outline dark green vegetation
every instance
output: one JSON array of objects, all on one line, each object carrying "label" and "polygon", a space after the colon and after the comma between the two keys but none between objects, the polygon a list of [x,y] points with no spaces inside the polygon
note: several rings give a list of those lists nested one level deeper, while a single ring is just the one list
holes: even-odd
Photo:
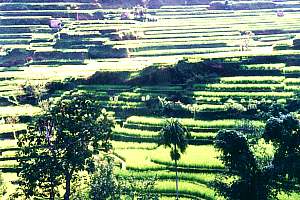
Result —
[{"label": "dark green vegetation", "polygon": [[222,181],[217,181],[215,185],[219,193],[230,199],[255,199],[259,200],[268,199],[276,199],[282,191],[294,192],[299,190],[299,153],[300,121],[289,115],[282,115],[279,117],[271,117],[267,122],[265,129],[263,133],[243,134],[233,130],[229,130],[220,131],[216,138],[216,148],[222,151],[221,159],[228,171],[225,175],[219,177]]},{"label": "dark green vegetation", "polygon": [[50,106],[49,110],[44,114],[34,119],[33,125],[28,127],[28,132],[18,136],[18,145],[20,149],[17,155],[20,170],[18,172],[20,179],[19,184],[26,198],[34,196],[54,199],[60,185],[65,183],[65,189],[64,200],[69,200],[71,193],[71,181],[76,173],[83,170],[92,171],[94,168],[93,155],[98,155],[100,150],[107,152],[111,146],[109,142],[112,132],[114,126],[114,122],[105,111],[101,111],[99,106],[95,100],[93,100],[91,96],[87,95],[74,94],[66,97],[62,97],[62,100],[55,104]]},{"label": "dark green vegetation", "polygon": [[160,134],[160,144],[162,144],[166,147],[167,147],[171,148],[170,152],[170,156],[173,161],[175,162],[176,180],[176,199],[178,200],[179,198],[178,183],[178,166],[177,162],[178,162],[182,154],[186,151],[188,143],[187,138],[188,140],[191,136],[187,129],[183,126],[182,126],[178,120],[171,119],[171,120],[166,121],[164,127],[161,129]]},{"label": "dark green vegetation", "polygon": [[[117,122],[112,134],[112,150],[115,156],[116,167],[115,174],[124,178],[149,179],[158,176],[152,190],[164,199],[176,197],[175,170],[178,169],[180,199],[216,199],[214,188],[215,177],[224,172],[226,166],[217,158],[220,154],[213,145],[218,131],[224,129],[236,130],[248,134],[265,127],[265,121],[272,116],[279,117],[279,113],[290,113],[299,117],[300,66],[299,62],[299,6],[297,1],[285,2],[284,17],[276,17],[276,9],[254,10],[207,10],[207,6],[172,6],[149,10],[158,22],[141,22],[133,20],[120,20],[120,15],[127,10],[101,8],[97,5],[86,1],[50,1],[42,3],[34,0],[22,1],[15,0],[0,4],[0,41],[1,45],[0,60],[0,141],[2,154],[0,165],[9,194],[16,189],[18,178],[15,173],[19,165],[17,153],[20,149],[15,141],[17,137],[26,133],[27,125],[48,105],[44,100],[64,98],[78,92],[86,92],[93,97],[101,108],[105,108],[110,115],[115,117]],[[174,162],[169,155],[169,150],[162,147],[157,147],[160,137],[159,132],[164,125],[165,120],[172,117],[177,118],[189,131],[192,137],[187,140],[189,145],[175,167]],[[245,30],[253,31],[254,35],[250,41],[248,51],[239,51],[242,39],[240,32]],[[48,24],[52,18],[61,18],[64,28],[60,31],[50,28]],[[58,182],[65,182],[65,170],[58,170]],[[290,197],[279,195],[279,199],[299,199],[299,194],[294,194]],[[76,182],[72,180],[71,191],[76,187]]]}]

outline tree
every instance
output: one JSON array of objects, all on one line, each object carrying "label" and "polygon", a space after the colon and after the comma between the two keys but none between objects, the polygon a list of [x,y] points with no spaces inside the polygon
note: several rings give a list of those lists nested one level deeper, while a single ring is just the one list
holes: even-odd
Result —
[{"label": "tree", "polygon": [[273,188],[279,192],[282,190],[289,192],[300,189],[295,187],[295,185],[298,185],[300,181],[300,121],[293,116],[289,114],[286,115],[282,115],[278,117],[272,117],[267,121],[265,129],[263,136],[266,141],[272,141],[276,149],[277,149],[274,156],[272,163],[274,170],[274,175]]},{"label": "tree", "polygon": [[114,200],[121,199],[121,193],[122,191],[121,186],[113,172],[113,161],[110,157],[105,160],[100,162],[96,169],[91,178],[90,190],[89,195],[90,196],[92,200],[105,200],[110,199]]},{"label": "tree", "polygon": [[217,192],[222,195],[231,200],[266,200],[270,192],[268,187],[269,175],[269,168],[260,168],[258,167],[256,158],[251,149],[247,139],[243,134],[237,131],[233,130],[223,130],[218,132],[216,139],[215,147],[222,152],[220,158],[228,171],[227,173],[217,178],[215,185]]},{"label": "tree", "polygon": [[171,158],[175,163],[176,179],[176,199],[180,198],[179,197],[178,188],[178,169],[177,163],[180,158],[182,153],[184,153],[187,148],[188,144],[188,140],[187,139],[191,136],[189,132],[186,127],[185,127],[176,119],[171,119],[166,121],[164,127],[161,129],[160,134],[160,145],[171,148],[170,154]]},{"label": "tree", "polygon": [[220,158],[227,169],[225,174],[218,178],[215,185],[218,193],[229,199],[236,200],[244,199],[255,200],[277,199],[278,194],[282,191],[291,192],[299,189],[294,186],[299,184],[300,172],[300,126],[299,120],[290,115],[282,115],[279,117],[271,117],[267,122],[263,134],[251,134],[248,139],[246,135],[234,130],[222,130],[218,132],[215,143],[215,147],[222,152]]},{"label": "tree", "polygon": [[[50,120],[49,116],[40,116],[29,126],[26,134],[19,135],[18,140],[18,146],[21,148],[17,154],[20,169],[17,175],[20,177],[19,188],[19,192],[14,195],[24,195],[26,200],[33,196],[37,196],[53,200],[58,193],[56,188],[62,183],[61,170],[58,165],[59,161],[58,159],[59,155],[58,151],[50,146],[45,135],[48,134],[52,134],[53,129],[49,130],[50,124]],[[48,126],[44,123],[49,122]]]},{"label": "tree", "polygon": [[37,118],[33,124],[28,130],[29,134],[21,134],[18,140],[18,145],[21,151],[18,153],[20,170],[19,174],[21,178],[21,189],[26,197],[37,195],[41,195],[49,197],[53,200],[56,193],[55,190],[61,183],[65,183],[65,190],[64,199],[69,200],[71,192],[71,182],[73,175],[82,170],[94,171],[94,163],[93,156],[99,153],[100,150],[108,151],[111,146],[109,142],[114,124],[114,121],[105,110],[101,110],[100,106],[92,95],[76,93],[68,96],[63,96],[61,100],[52,105],[47,112]]}]

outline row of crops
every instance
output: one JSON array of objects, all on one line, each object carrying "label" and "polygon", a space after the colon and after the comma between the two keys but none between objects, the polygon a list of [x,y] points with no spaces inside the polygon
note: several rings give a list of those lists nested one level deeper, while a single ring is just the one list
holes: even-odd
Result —
[{"label": "row of crops", "polygon": [[[175,110],[182,105],[178,102],[172,102],[165,114],[161,106],[157,110],[147,104],[153,99],[166,97],[170,98],[174,95],[183,94],[194,100],[192,111],[197,112],[187,116],[181,109],[175,115],[191,132],[192,137],[189,141],[190,145],[180,161],[180,194],[190,198],[217,199],[211,185],[216,175],[223,171],[223,166],[217,158],[218,154],[212,144],[218,130],[223,129],[241,128],[247,124],[259,128],[264,127],[264,122],[261,118],[253,119],[254,114],[245,112],[243,119],[234,115],[216,115],[220,112],[230,114],[230,106],[233,101],[249,111],[254,107],[264,103],[270,107],[272,103],[285,104],[293,99],[297,99],[299,84],[298,78],[290,78],[281,70],[287,66],[283,63],[275,63],[267,65],[247,64],[241,66],[245,71],[254,66],[256,70],[254,74],[247,76],[221,77],[210,80],[211,84],[194,84],[189,87],[185,85],[151,86],[121,85],[80,85],[77,89],[94,93],[108,110],[114,111],[121,121],[114,131],[113,140],[114,152],[125,164],[127,171],[121,170],[117,172],[123,176],[131,175],[145,177],[158,176],[157,193],[174,193],[174,183],[172,186],[172,178],[174,181],[173,163],[170,158],[168,150],[161,146],[157,147],[159,132],[164,123],[165,119],[170,117]],[[280,71],[279,75],[257,76],[262,72],[267,71],[271,67]],[[291,85],[295,86],[294,91],[286,88]],[[296,193],[292,198],[297,199]],[[152,109],[158,112],[149,112]],[[189,107],[188,103],[182,103]],[[288,198],[283,195],[282,199]]]},{"label": "row of crops", "polygon": [[[159,20],[155,22],[139,22],[131,20],[120,20],[120,15],[124,10],[115,9],[105,10],[89,3],[75,3],[81,9],[76,11],[68,9],[74,2],[51,2],[43,3],[32,1],[20,2],[14,1],[0,5],[0,42],[2,49],[23,49],[34,53],[28,62],[6,62],[4,57],[0,57],[0,169],[4,172],[4,178],[11,193],[15,190],[17,177],[15,170],[17,164],[15,156],[17,150],[16,137],[18,133],[24,132],[31,117],[42,111],[38,105],[32,105],[20,98],[28,93],[25,86],[45,85],[50,82],[72,79],[85,79],[97,71],[137,71],[154,63],[173,63],[187,55],[209,57],[214,53],[220,53],[221,57],[227,56],[259,54],[275,54],[280,57],[291,54],[298,56],[296,50],[272,52],[272,45],[278,42],[290,43],[299,31],[299,18],[298,9],[284,8],[286,15],[282,18],[276,17],[276,10],[238,11],[217,11],[207,10],[205,6],[194,6],[163,7],[159,10],[149,10]],[[222,171],[224,167],[217,158],[218,154],[212,144],[218,130],[224,128],[239,128],[249,123],[258,128],[263,126],[264,122],[258,118],[252,120],[252,114],[246,111],[257,109],[254,107],[263,104],[270,105],[274,102],[284,104],[298,97],[300,89],[300,67],[296,63],[272,62],[267,64],[245,63],[241,67],[241,72],[232,76],[213,78],[205,83],[200,82],[189,85],[146,86],[130,85],[78,85],[76,89],[90,92],[96,95],[103,107],[116,114],[118,124],[114,130],[113,140],[114,153],[125,165],[126,170],[116,170],[122,176],[148,177],[159,176],[155,191],[162,194],[165,200],[171,198],[175,193],[173,166],[168,150],[156,145],[158,134],[168,113],[177,117],[190,129],[192,136],[188,150],[179,163],[180,193],[187,199],[217,199],[211,185],[216,175]],[[102,44],[128,49],[129,58],[87,58],[88,48]],[[92,11],[105,12],[110,18],[106,20],[75,20],[77,13],[89,13]],[[239,30],[249,30],[255,33],[249,45],[249,52],[240,52],[241,36]],[[58,39],[58,32],[48,27],[49,19],[55,17],[61,18],[64,24]],[[111,34],[132,32],[138,36],[137,40],[125,39],[117,41],[111,39]],[[234,114],[229,113],[233,105],[238,105],[245,120],[241,120]],[[175,95],[187,97],[188,101],[184,102],[170,101]],[[168,100],[165,111],[159,102],[159,98]],[[51,95],[57,98],[66,91],[62,90]],[[4,56],[8,53],[0,51]]]}]

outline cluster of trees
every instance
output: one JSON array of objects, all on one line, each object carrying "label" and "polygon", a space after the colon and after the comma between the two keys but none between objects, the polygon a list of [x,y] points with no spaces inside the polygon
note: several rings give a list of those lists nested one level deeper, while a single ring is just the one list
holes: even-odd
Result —
[{"label": "cluster of trees", "polygon": [[[20,149],[18,153],[19,169],[18,174],[20,178],[18,191],[12,197],[13,199],[20,198],[29,199],[33,197],[46,198],[53,200],[61,194],[60,190],[64,188],[64,200],[75,199],[87,200],[92,199],[121,199],[122,196],[126,196],[130,199],[142,199],[153,200],[158,199],[158,195],[153,193],[155,179],[137,181],[134,177],[123,179],[114,174],[113,158],[109,156],[112,147],[110,140],[115,123],[113,118],[99,105],[93,95],[82,93],[75,93],[63,97],[58,101],[50,105],[44,113],[34,119],[26,134],[19,135],[18,142]],[[273,116],[267,121],[264,131],[259,132],[256,128],[244,126],[243,133],[236,130],[222,130],[218,132],[215,142],[215,147],[222,152],[220,158],[227,170],[216,179],[215,188],[219,194],[229,199],[244,199],[259,200],[276,199],[279,193],[283,191],[288,193],[299,190],[300,170],[300,122],[290,114]],[[176,174],[176,199],[179,199],[178,186],[178,174],[177,163],[181,156],[187,148],[190,135],[189,131],[177,119],[169,119],[161,130],[159,144],[170,148],[170,156],[174,163]],[[75,187],[80,181],[84,181],[85,188]],[[0,187],[0,194],[5,193],[5,187]],[[104,155],[105,159],[99,159],[100,151]],[[84,173],[87,173],[87,179],[82,178]],[[76,188],[76,192],[72,190],[72,186]],[[2,182],[0,178],[0,186]]]},{"label": "cluster of trees", "polygon": [[[114,163],[110,153],[112,147],[110,140],[115,122],[113,118],[98,104],[94,96],[88,94],[76,93],[67,96],[63,96],[60,100],[49,104],[48,108],[40,115],[36,117],[28,128],[28,132],[18,136],[18,145],[20,149],[17,156],[19,164],[19,169],[18,174],[20,178],[18,191],[12,195],[12,199],[21,198],[25,199],[36,198],[45,198],[53,200],[60,196],[62,188],[64,191],[63,200],[76,199],[86,200],[91,199],[97,200],[100,199],[121,199],[121,196],[126,196],[130,199],[143,199],[145,200],[158,199],[158,195],[153,192],[156,179],[137,179],[130,177],[126,179],[118,177],[113,173]],[[160,133],[161,137],[159,144],[170,148],[171,159],[175,161],[176,175],[176,182],[177,200],[178,198],[178,186],[177,163],[181,155],[187,148],[187,140],[190,135],[187,129],[180,124],[178,120],[172,119],[167,121]],[[84,187],[77,186],[84,185]]]},{"label": "cluster of trees", "polygon": [[107,152],[112,148],[109,140],[111,136],[114,125],[114,121],[105,110],[101,109],[99,105],[91,95],[87,94],[72,94],[74,95],[65,96],[59,101],[54,103],[41,115],[35,118],[28,130],[28,133],[22,134],[18,137],[18,145],[21,149],[18,153],[19,170],[18,174],[20,178],[19,185],[19,190],[13,197],[23,196],[26,200],[32,197],[41,197],[55,200],[55,196],[59,195],[59,188],[63,183],[65,189],[64,200],[70,199],[71,191],[71,182],[76,174],[84,170],[90,172],[95,171],[95,158],[100,151]]},{"label": "cluster of trees", "polygon": [[300,165],[300,122],[296,118],[289,114],[276,117],[271,117],[267,122],[264,131],[261,133],[244,134],[235,130],[223,130],[218,133],[215,145],[222,153],[220,158],[228,171],[217,179],[215,184],[217,191],[228,199],[235,200],[245,199],[258,200],[277,199],[279,193],[284,192],[289,193],[295,191],[299,191]]},{"label": "cluster of trees", "polygon": [[[110,140],[113,128],[115,123],[113,118],[98,104],[94,96],[87,94],[74,93],[73,95],[64,96],[58,101],[50,104],[43,114],[36,117],[28,128],[28,133],[19,135],[18,140],[18,145],[20,149],[18,153],[19,170],[18,174],[20,178],[18,191],[12,195],[12,199],[21,198],[28,199],[33,197],[38,198],[46,198],[52,200],[60,196],[60,191],[63,187],[65,189],[63,200],[76,199],[84,200],[92,199],[96,200],[103,199],[121,199],[121,196],[126,196],[130,199],[153,200],[158,199],[158,195],[153,192],[156,179],[137,179],[130,177],[126,179],[115,176],[113,172],[114,167],[113,160],[109,155],[112,147]],[[159,145],[164,145],[171,148],[171,158],[175,161],[176,173],[177,177],[177,162],[180,158],[181,153],[185,151],[187,147],[187,140],[189,133],[186,128],[181,125],[178,120],[171,119],[167,121],[165,126],[161,131],[161,140]],[[176,179],[177,200],[178,198],[178,178]],[[102,154],[105,159],[100,159],[99,154],[101,150]],[[84,172],[89,174],[85,180]],[[81,183],[84,187],[76,186]],[[73,187],[77,190],[72,191]]]}]

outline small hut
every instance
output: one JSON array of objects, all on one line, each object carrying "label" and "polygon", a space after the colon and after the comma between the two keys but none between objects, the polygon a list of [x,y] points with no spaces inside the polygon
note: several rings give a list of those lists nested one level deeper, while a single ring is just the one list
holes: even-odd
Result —
[{"label": "small hut", "polygon": [[277,10],[277,17],[283,17],[284,15],[284,14],[283,10]]},{"label": "small hut", "polygon": [[51,19],[50,22],[50,28],[57,29],[61,29],[62,28],[62,24],[61,20],[57,19]]}]

